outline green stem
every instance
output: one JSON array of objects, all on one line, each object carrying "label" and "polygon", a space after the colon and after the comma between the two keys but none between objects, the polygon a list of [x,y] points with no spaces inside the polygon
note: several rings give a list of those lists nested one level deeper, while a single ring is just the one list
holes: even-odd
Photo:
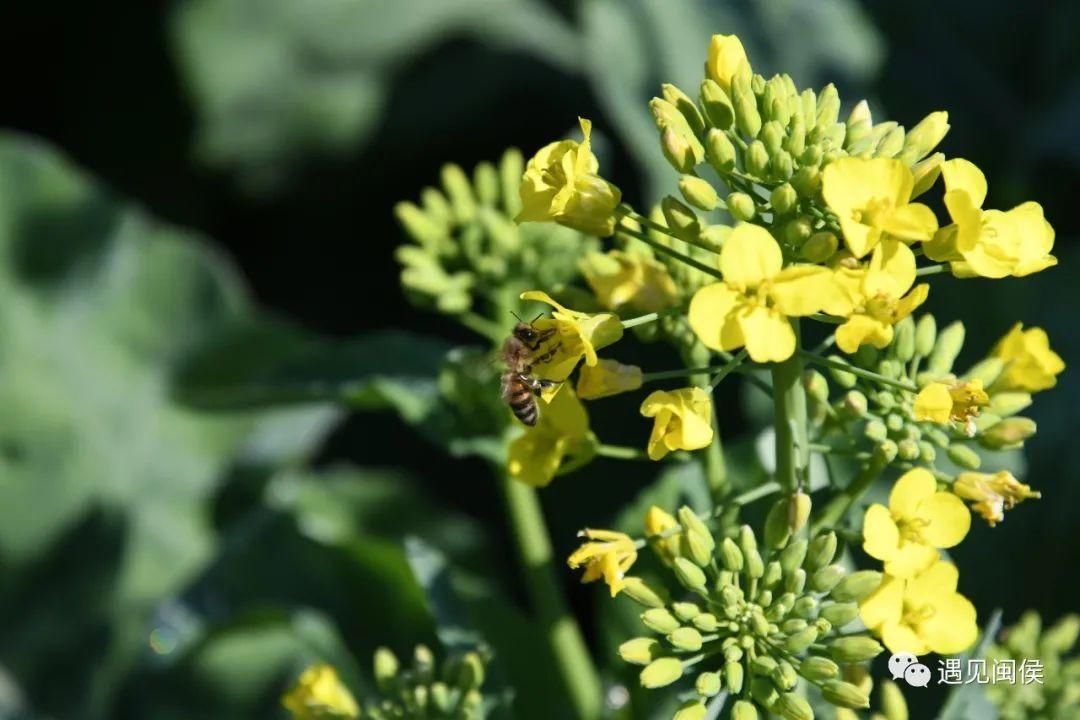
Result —
[{"label": "green stem", "polygon": [[916,277],[922,277],[946,272],[949,270],[949,266],[942,264],[935,264],[916,269]]},{"label": "green stem", "polygon": [[648,453],[637,448],[600,444],[595,449],[596,456],[616,459],[637,460],[648,460]]},{"label": "green stem", "polygon": [[[627,205],[624,204],[619,206],[616,212],[617,216],[626,217],[637,222],[642,226],[693,246],[714,253],[719,253],[716,248],[701,242],[674,234],[671,229],[654,221],[649,218],[638,213]],[[632,229],[620,224],[617,231],[626,232]]]},{"label": "green stem", "polygon": [[873,457],[860,471],[850,485],[832,499],[814,522],[812,528],[814,534],[825,528],[832,528],[841,520],[854,503],[861,498],[884,469],[886,465],[883,458]]},{"label": "green stem", "polygon": [[[803,367],[801,351],[797,351],[788,360],[774,365],[772,369],[774,410],[776,470],[776,480],[789,495],[799,490],[808,463],[809,447],[807,428],[807,410],[805,389],[802,381]],[[797,323],[795,327],[797,342],[799,335]]]},{"label": "green stem", "polygon": [[721,381],[730,374],[739,368],[747,356],[747,351],[744,347],[733,357],[714,375],[709,383],[708,387],[710,391],[714,390]]},{"label": "green stem", "polygon": [[627,329],[653,322],[663,317],[683,313],[685,308],[680,307],[671,308],[661,311],[650,313],[621,321],[622,328]]},{"label": "green stem", "polygon": [[619,226],[618,231],[631,236],[645,243],[661,254],[667,255],[718,279],[723,277],[719,270],[671,248],[650,237],[645,233],[640,232],[626,226]]},{"label": "green stem", "polygon": [[914,393],[918,393],[918,388],[911,384],[889,378],[878,373],[802,350],[798,350],[797,355],[816,364],[847,372],[853,375],[885,385]]},{"label": "green stem", "polygon": [[779,483],[770,481],[747,491],[731,499],[728,503],[742,506],[751,503],[759,499],[778,492],[782,489]]},{"label": "green stem", "polygon": [[599,715],[601,704],[601,684],[579,627],[567,607],[559,589],[560,583],[554,567],[553,552],[536,490],[503,474],[502,481],[505,502],[525,577],[526,588],[533,608],[555,656],[558,672],[575,712],[575,717],[581,720],[593,720]]}]

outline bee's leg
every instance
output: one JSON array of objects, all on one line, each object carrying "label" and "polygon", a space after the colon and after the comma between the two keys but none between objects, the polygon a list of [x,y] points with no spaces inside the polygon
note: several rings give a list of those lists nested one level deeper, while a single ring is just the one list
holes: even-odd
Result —
[{"label": "bee's leg", "polygon": [[557,328],[553,327],[538,333],[533,343],[527,346],[534,352],[538,350],[551,336],[557,332]]},{"label": "bee's leg", "polygon": [[531,364],[535,365],[544,363],[551,359],[559,349],[561,346],[561,340],[542,354],[532,359]]}]

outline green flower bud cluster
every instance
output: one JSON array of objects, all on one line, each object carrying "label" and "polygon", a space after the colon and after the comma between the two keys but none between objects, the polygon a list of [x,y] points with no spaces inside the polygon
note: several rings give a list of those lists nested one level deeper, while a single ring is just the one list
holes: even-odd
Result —
[{"label": "green flower bud cluster", "polygon": [[478,720],[484,717],[484,699],[480,691],[490,657],[486,650],[473,651],[449,658],[438,667],[433,653],[425,645],[416,646],[411,667],[403,668],[393,652],[383,647],[376,651],[374,661],[374,676],[381,698],[370,700],[363,704],[359,717],[366,720],[416,720],[427,719]]},{"label": "green flower bud cluster", "polygon": [[[766,79],[744,64],[726,88],[709,77],[702,84],[696,101],[674,85],[666,84],[650,104],[665,158],[683,176],[678,186],[687,203],[706,212],[723,206],[735,221],[748,221],[763,213],[769,213],[781,239],[804,260],[820,263],[828,259],[837,249],[837,226],[814,208],[820,208],[821,172],[825,165],[842,156],[899,158],[912,167],[917,179],[930,174],[940,158],[923,161],[941,141],[949,128],[946,112],[934,112],[909,131],[895,122],[874,123],[866,100],[857,104],[845,120],[840,117],[841,101],[835,85],[830,84],[818,91],[797,88],[790,75],[782,74]],[[696,169],[707,162],[725,182],[723,193],[698,176]],[[753,184],[766,188],[767,198],[754,191]]]},{"label": "green flower bud cluster", "polygon": [[520,209],[519,191],[525,162],[517,149],[507,150],[497,164],[484,162],[477,165],[470,178],[461,167],[448,163],[441,170],[441,186],[424,188],[418,203],[403,201],[394,206],[395,215],[412,242],[398,247],[395,256],[402,267],[401,282],[412,302],[448,315],[458,315],[471,311],[486,314],[492,299],[504,294],[506,288],[538,287],[557,288],[575,278],[577,262],[587,251],[598,248],[597,241],[553,223],[528,223],[519,226],[513,219]]},{"label": "green flower bud cluster", "polygon": [[841,708],[868,708],[866,693],[841,678],[841,666],[869,661],[880,653],[883,647],[866,633],[838,633],[858,617],[858,602],[879,587],[881,574],[874,571],[847,572],[836,560],[837,538],[832,532],[822,534],[809,541],[774,532],[769,545],[760,545],[752,529],[744,524],[730,537],[715,538],[702,521],[687,507],[678,512],[678,543],[665,542],[666,559],[684,593],[676,602],[637,578],[627,595],[646,607],[640,622],[654,634],[629,639],[618,650],[625,662],[641,666],[640,681],[645,688],[662,688],[685,678],[692,679],[697,697],[681,707],[674,720],[702,717],[708,699],[724,691],[741,698],[733,708],[733,717],[752,718],[771,713],[790,720],[811,720],[814,712],[796,687],[801,678],[819,687],[827,701]]},{"label": "green flower bud cluster", "polygon": [[[882,351],[865,344],[851,357],[832,355],[827,379],[821,372],[806,375],[811,418],[821,438],[833,433],[849,437],[862,437],[866,448],[879,462],[933,466],[939,458],[946,457],[955,465],[968,470],[978,469],[982,460],[972,445],[994,450],[1019,448],[1036,430],[1034,421],[1016,415],[1031,403],[1031,395],[1020,392],[990,392],[988,406],[976,408],[969,419],[945,425],[915,419],[914,406],[918,389],[936,381],[951,386],[978,381],[982,388],[989,388],[1005,368],[1001,360],[990,357],[959,376],[952,369],[964,343],[964,327],[958,321],[939,331],[933,316],[928,314],[916,320],[909,316],[895,325],[893,341]],[[830,382],[837,387],[830,393]]]},{"label": "green flower bud cluster", "polygon": [[[992,645],[987,654],[988,669],[1003,661],[1010,662],[1016,669],[1014,682],[999,680],[986,686],[986,696],[997,707],[1000,720],[1066,720],[1080,718],[1080,658],[1074,654],[1080,629],[1080,616],[1070,615],[1064,617],[1051,627],[1043,629],[1040,615],[1033,611],[1026,612],[1017,624],[1003,632],[999,642]],[[1025,661],[1038,660],[1041,664],[1040,683],[1029,678],[1027,683],[1020,668]]]}]

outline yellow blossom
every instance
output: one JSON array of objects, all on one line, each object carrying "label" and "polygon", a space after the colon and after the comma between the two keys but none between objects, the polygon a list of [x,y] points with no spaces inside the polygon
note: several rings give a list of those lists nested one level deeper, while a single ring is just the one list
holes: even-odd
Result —
[{"label": "yellow blossom", "polygon": [[987,193],[986,178],[978,167],[965,159],[952,159],[942,164],[941,172],[946,186],[944,202],[954,223],[939,230],[931,241],[923,246],[928,258],[938,261],[950,262],[953,273],[961,277],[981,276],[989,278],[1022,277],[1056,265],[1058,260],[1050,253],[1054,243],[1054,230],[1044,217],[1042,208],[1038,203],[1026,202],[1008,211],[981,209]]},{"label": "yellow blossom", "polygon": [[593,437],[590,432],[587,412],[570,387],[565,387],[548,401],[539,398],[539,422],[510,443],[508,451],[508,470],[511,477],[535,487],[546,486],[552,481],[566,460],[581,462],[588,460],[594,449]]},{"label": "yellow blossom", "polygon": [[680,523],[669,513],[654,505],[650,507],[646,514],[643,524],[646,536],[649,538],[657,552],[668,562],[679,554],[679,532],[675,532],[681,528]]},{"label": "yellow blossom", "polygon": [[577,393],[579,398],[591,400],[610,396],[639,389],[642,385],[643,379],[643,374],[640,367],[622,364],[616,361],[607,359],[601,359],[596,366],[585,366],[580,370],[577,386]]},{"label": "yellow blossom", "polygon": [[614,311],[624,307],[631,307],[642,312],[656,312],[673,306],[678,301],[678,288],[664,265],[653,258],[641,253],[613,250],[606,253],[592,252],[580,261],[581,272],[602,306]]},{"label": "yellow blossom", "polygon": [[591,149],[591,121],[579,118],[584,141],[563,140],[551,143],[540,150],[527,164],[520,191],[522,210],[514,220],[518,222],[531,221],[553,221],[591,235],[606,236],[613,233],[616,220],[614,212],[622,197],[618,188],[598,175],[599,162]]},{"label": "yellow blossom", "polygon": [[869,263],[860,263],[851,256],[839,258],[833,273],[834,291],[826,295],[823,309],[828,314],[845,318],[845,322],[838,327],[835,334],[837,345],[845,352],[854,354],[863,343],[879,348],[887,347],[893,338],[893,326],[908,316],[925,301],[929,293],[929,286],[925,283],[914,287],[916,264],[914,254],[905,244],[885,239],[874,248]]},{"label": "yellow blossom", "polygon": [[838,217],[846,245],[856,258],[862,258],[883,242],[896,243],[902,240],[909,242],[929,240],[937,229],[937,220],[932,210],[924,204],[910,202],[915,184],[914,176],[908,166],[898,159],[845,157],[828,164],[822,173],[822,194],[829,208]]},{"label": "yellow blossom", "polygon": [[748,63],[747,55],[739,38],[734,35],[717,35],[712,36],[709,47],[706,63],[706,74],[729,94],[732,81],[743,65]]},{"label": "yellow blossom", "polygon": [[810,315],[822,309],[833,289],[832,274],[827,268],[811,265],[794,265],[784,268],[781,247],[766,229],[756,225],[742,224],[734,229],[723,245],[718,262],[724,281],[710,284],[697,291],[689,305],[688,322],[703,344],[712,349],[729,351],[745,346],[754,362],[784,361],[795,351],[795,335],[789,318]]},{"label": "yellow blossom", "polygon": [[293,686],[282,698],[282,704],[290,713],[294,720],[320,720],[358,718],[360,710],[356,701],[348,689],[340,680],[334,668],[326,664],[317,664],[306,669]]},{"label": "yellow blossom", "polygon": [[883,561],[886,574],[901,578],[910,578],[933,564],[940,557],[937,548],[948,548],[957,545],[970,530],[970,514],[961,500],[951,493],[937,490],[937,484],[930,472],[922,468],[916,468],[907,472],[897,480],[890,494],[888,507],[875,503],[866,510],[863,527],[864,549],[870,556]]},{"label": "yellow blossom", "polygon": [[957,477],[952,489],[956,495],[972,503],[972,509],[984,518],[991,528],[1004,519],[1004,512],[1011,509],[1024,500],[1041,497],[1041,492],[1033,491],[1027,484],[1021,483],[1008,471],[1003,470],[993,474],[973,472],[961,472]]},{"label": "yellow blossom", "polygon": [[596,350],[616,342],[622,337],[623,329],[620,321],[614,314],[606,313],[592,315],[567,309],[542,291],[529,291],[521,294],[521,299],[542,302],[555,308],[550,318],[542,318],[533,323],[534,328],[541,332],[553,328],[557,331],[536,354],[540,355],[552,352],[551,358],[533,367],[533,373],[536,377],[561,382],[569,376],[583,357],[587,366],[595,366],[599,361]]},{"label": "yellow blossom", "polygon": [[637,549],[635,541],[624,533],[608,530],[585,529],[578,535],[588,540],[568,557],[568,565],[573,569],[585,566],[582,582],[587,583],[602,579],[608,585],[612,598],[624,587],[625,574],[637,559]]},{"label": "yellow blossom", "polygon": [[711,444],[713,437],[711,395],[701,387],[688,387],[672,391],[655,391],[645,399],[640,409],[642,416],[654,418],[654,425],[648,444],[649,459],[658,460],[675,450],[696,450]]},{"label": "yellow blossom", "polygon": [[1017,323],[996,345],[992,354],[1006,363],[1004,370],[991,388],[995,392],[1022,391],[1031,393],[1051,388],[1056,385],[1056,376],[1064,370],[1065,364],[1061,357],[1050,348],[1048,336],[1044,330],[1036,327],[1024,330],[1021,323]]},{"label": "yellow blossom", "polygon": [[982,380],[977,378],[966,382],[956,381],[949,384],[938,382],[930,383],[919,392],[914,401],[913,411],[915,420],[921,422],[932,422],[943,425],[957,422],[965,425],[968,436],[974,435],[973,419],[978,415],[981,408],[989,404],[989,396],[983,388]]},{"label": "yellow blossom", "polygon": [[908,580],[887,575],[878,589],[860,604],[861,617],[865,625],[882,639],[887,648],[894,653],[903,652],[921,655],[931,652],[945,655],[959,653],[969,648],[976,640],[978,633],[975,608],[969,600],[957,592],[958,572],[954,565],[938,560],[916,576]]}]

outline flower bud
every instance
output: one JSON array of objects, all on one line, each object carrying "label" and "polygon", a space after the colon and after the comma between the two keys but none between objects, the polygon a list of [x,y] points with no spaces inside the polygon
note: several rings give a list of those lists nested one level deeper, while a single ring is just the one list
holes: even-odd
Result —
[{"label": "flower bud", "polygon": [[944,111],[938,111],[929,114],[907,133],[901,157],[909,165],[914,163],[931,153],[940,143],[950,128],[948,121],[948,113]]},{"label": "flower bud", "polygon": [[784,129],[782,125],[774,119],[764,124],[759,134],[759,138],[763,143],[770,156],[774,156],[782,149],[781,147],[784,137]]},{"label": "flower bud", "polygon": [[838,582],[844,577],[845,571],[843,567],[839,565],[829,565],[813,573],[810,579],[810,588],[816,591],[826,593],[833,589]]},{"label": "flower bud", "polygon": [[687,652],[695,652],[701,649],[702,645],[702,636],[696,629],[688,627],[682,627],[669,634],[667,638],[671,645],[677,649]]},{"label": "flower bud", "polygon": [[788,183],[783,183],[773,190],[770,196],[770,201],[773,209],[777,214],[784,215],[793,211],[797,205],[798,201],[798,195],[794,188]]},{"label": "flower bud", "polygon": [[765,177],[768,170],[770,157],[763,143],[759,140],[755,140],[749,144],[744,154],[744,162],[747,173],[755,177]]},{"label": "flower bud", "polygon": [[777,669],[772,674],[772,678],[777,687],[782,690],[793,690],[798,682],[798,675],[794,667],[787,660],[779,660]]},{"label": "flower bud", "polygon": [[805,659],[800,663],[799,670],[800,674],[812,682],[819,683],[823,681],[830,680],[838,677],[840,670],[838,665],[830,659],[819,656],[812,656]]},{"label": "flower bud", "polygon": [[829,645],[829,653],[834,660],[841,664],[862,662],[870,660],[877,656],[884,649],[877,641],[867,636],[858,635],[836,638]]},{"label": "flower bud", "polygon": [[667,686],[681,678],[684,670],[680,659],[668,657],[655,660],[642,670],[640,674],[640,681],[642,686],[649,689],[654,689]]},{"label": "flower bud", "polygon": [[823,696],[826,700],[836,706],[853,709],[862,709],[869,708],[869,696],[855,685],[838,680],[826,681],[821,687]]},{"label": "flower bud", "polygon": [[744,684],[745,676],[745,672],[742,663],[734,660],[727,660],[723,668],[725,685],[730,693],[735,694],[741,693]]},{"label": "flower bud", "polygon": [[990,399],[989,410],[1000,417],[1008,417],[1027,408],[1031,405],[1032,399],[1030,393],[1018,392],[1003,392],[993,394]]},{"label": "flower bud", "polygon": [[965,337],[965,328],[961,322],[957,321],[952,323],[939,333],[928,363],[928,367],[931,372],[941,374],[950,372],[956,359],[963,345]]},{"label": "flower bud", "polygon": [[757,543],[752,529],[748,525],[744,525],[739,528],[738,543],[739,547],[742,552],[744,560],[746,574],[752,578],[759,578],[763,576],[764,572],[764,564],[757,547]]},{"label": "flower bud", "polygon": [[895,334],[891,349],[895,358],[902,363],[907,363],[914,357],[915,351],[915,322],[909,315],[894,326]]},{"label": "flower bud", "polygon": [[724,131],[730,128],[734,120],[734,110],[731,100],[728,95],[718,83],[710,78],[703,81],[700,93],[701,104],[704,109],[706,118],[713,127]]},{"label": "flower bud", "polygon": [[679,520],[684,529],[683,537],[686,542],[686,549],[689,556],[696,564],[702,567],[706,566],[710,563],[715,546],[715,542],[709,529],[689,507],[683,506],[678,511]]},{"label": "flower bud", "polygon": [[618,649],[618,653],[624,661],[631,664],[644,666],[649,664],[663,655],[663,648],[660,642],[653,638],[640,637],[629,640],[621,644]]},{"label": "flower bud", "polygon": [[672,105],[683,115],[691,129],[697,135],[704,134],[705,123],[692,99],[676,86],[665,82],[661,87],[663,98]]},{"label": "flower bud", "polygon": [[762,120],[757,108],[757,99],[751,86],[751,79],[745,73],[741,73],[736,76],[732,85],[732,101],[737,127],[744,136],[751,138],[757,137],[762,125]]},{"label": "flower bud", "polygon": [[1002,420],[978,437],[979,444],[985,447],[997,450],[1019,447],[1025,440],[1035,434],[1037,429],[1036,422],[1032,419],[1020,416],[1014,416]]},{"label": "flower bud", "polygon": [[793,535],[797,533],[807,524],[812,507],[812,502],[809,495],[799,490],[788,499],[788,509],[787,516],[790,530]]},{"label": "flower bud", "polygon": [[699,630],[703,632],[710,633],[715,632],[719,626],[719,622],[715,615],[708,613],[703,613],[694,617],[692,620],[693,625]]},{"label": "flower bud", "polygon": [[764,535],[766,546],[771,549],[780,549],[787,543],[791,533],[788,520],[788,502],[786,498],[781,498],[774,503],[766,517]]},{"label": "flower bud", "polygon": [[795,247],[800,247],[807,242],[813,233],[813,229],[812,224],[808,218],[804,217],[797,217],[784,224],[783,231],[783,237],[786,242]]},{"label": "flower bud", "polygon": [[641,605],[652,608],[661,608],[665,606],[667,602],[666,592],[655,590],[639,577],[628,576],[623,579],[623,586],[622,593]]},{"label": "flower bud", "polygon": [[897,443],[891,439],[887,439],[877,444],[873,450],[874,461],[883,464],[891,464],[896,458],[899,451]]},{"label": "flower bud", "polygon": [[722,689],[722,680],[718,672],[704,672],[698,675],[695,684],[695,688],[699,695],[706,697],[712,697],[720,693]]},{"label": "flower bud", "polygon": [[908,709],[902,693],[896,683],[887,680],[882,685],[880,691],[881,710],[887,720],[909,720]]},{"label": "flower bud", "polygon": [[[855,386],[857,380],[856,376],[847,371],[838,369],[830,365],[829,372],[834,381],[845,388],[851,388]],[[847,365],[851,364],[845,358],[838,356],[830,356],[830,360],[842,364]]]},{"label": "flower bud", "polygon": [[775,659],[768,655],[757,655],[750,661],[750,669],[753,674],[757,676],[768,677],[777,669],[777,663]]},{"label": "flower bud", "polygon": [[693,562],[685,558],[675,558],[673,567],[676,575],[681,584],[689,590],[700,592],[706,592],[707,577],[701,568]]},{"label": "flower bud", "polygon": [[759,714],[755,705],[748,701],[744,700],[737,700],[732,708],[731,715],[731,720],[759,720]]},{"label": "flower bud", "polygon": [[803,652],[813,643],[818,639],[818,632],[816,628],[812,627],[808,627],[798,632],[790,635],[784,642],[784,649],[788,652],[795,654]]},{"label": "flower bud", "polygon": [[699,177],[691,175],[682,175],[679,180],[678,185],[683,197],[693,206],[705,211],[712,211],[719,206],[720,200],[716,190],[709,182]]},{"label": "flower bud", "polygon": [[395,654],[390,650],[386,648],[378,648],[375,653],[374,658],[374,675],[378,688],[384,692],[391,688],[399,672],[400,668],[399,662]]},{"label": "flower bud", "polygon": [[961,378],[963,381],[968,382],[975,380],[980,380],[984,387],[989,387],[999,378],[1005,367],[1005,363],[1001,358],[991,357],[983,360],[971,367]]},{"label": "flower bud", "polygon": [[770,709],[785,720],[814,720],[814,714],[808,701],[799,694],[790,692],[781,694],[775,706]]},{"label": "flower bud", "polygon": [[644,612],[640,617],[643,624],[647,627],[661,634],[667,634],[672,632],[680,627],[680,622],[667,610],[663,608],[653,608]]},{"label": "flower bud", "polygon": [[751,221],[755,215],[756,209],[754,201],[748,194],[740,192],[733,192],[728,195],[726,200],[728,213],[736,220],[741,221]]},{"label": "flower bud", "polygon": [[784,575],[790,575],[803,565],[808,549],[808,542],[804,539],[799,539],[792,542],[780,552],[780,564]]},{"label": "flower bud", "polygon": [[812,595],[806,595],[797,598],[792,609],[793,614],[797,616],[797,619],[804,621],[814,616],[818,609],[819,603],[818,599]]},{"label": "flower bud", "polygon": [[708,131],[706,138],[707,157],[710,163],[719,173],[723,174],[734,168],[736,159],[736,149],[725,132],[714,128]]},{"label": "flower bud", "polygon": [[807,578],[807,572],[802,568],[798,568],[785,578],[785,588],[791,593],[800,593],[804,590]]},{"label": "flower bud", "polygon": [[657,127],[661,134],[661,142],[665,156],[676,170],[683,173],[689,172],[704,158],[704,148],[684,114],[674,104],[659,98],[654,98],[650,103],[650,109]]},{"label": "flower bud", "polygon": [[936,458],[936,449],[929,441],[921,441],[919,444],[919,459],[925,463],[933,463]]},{"label": "flower bud", "polygon": [[719,553],[722,564],[724,568],[736,573],[741,572],[743,568],[743,555],[734,541],[730,538],[725,538],[721,541]]},{"label": "flower bud", "polygon": [[667,226],[675,236],[695,238],[700,232],[700,224],[695,212],[675,198],[669,195],[664,197],[661,201],[661,208]]},{"label": "flower bud", "polygon": [[896,156],[903,149],[905,138],[905,129],[901,126],[895,126],[890,129],[880,138],[874,151],[874,157],[891,158]]},{"label": "flower bud", "polygon": [[671,720],[703,720],[707,711],[705,705],[698,700],[690,700],[683,703],[675,713]]},{"label": "flower bud", "polygon": [[834,125],[838,120],[841,103],[837,89],[831,82],[823,88],[817,97],[817,104],[816,125],[827,127]]},{"label": "flower bud", "polygon": [[930,355],[935,345],[937,336],[936,323],[935,317],[929,314],[925,314],[919,318],[916,327],[916,335],[915,350],[917,355],[921,357],[925,357]]},{"label": "flower bud", "polygon": [[682,621],[688,622],[701,613],[701,608],[696,604],[692,602],[677,602],[672,604],[671,608],[676,617]]},{"label": "flower bud", "polygon": [[975,470],[979,468],[981,464],[981,459],[975,451],[966,445],[958,444],[953,444],[948,447],[947,454],[950,460],[960,467],[971,470]]},{"label": "flower bud", "polygon": [[917,460],[921,454],[921,450],[919,444],[913,440],[906,438],[897,441],[897,456],[900,460],[909,461]]},{"label": "flower bud", "polygon": [[861,391],[855,390],[850,390],[845,394],[842,407],[844,414],[849,417],[854,418],[861,418],[865,416],[868,410],[868,401],[865,395]]},{"label": "flower bud", "polygon": [[786,138],[783,144],[784,149],[794,157],[800,157],[804,151],[806,146],[806,134],[807,130],[804,117],[800,109],[800,112],[794,113],[789,124]]},{"label": "flower bud", "polygon": [[[838,602],[843,603],[861,601],[879,587],[882,581],[882,573],[871,570],[860,570],[850,574],[841,581],[832,589],[830,596]],[[833,620],[829,620],[835,624],[841,624]]]},{"label": "flower bud", "polygon": [[834,532],[830,531],[819,535],[812,540],[808,548],[805,565],[807,570],[814,572],[827,566],[833,561],[837,548],[837,537]]},{"label": "flower bud", "polygon": [[771,157],[772,176],[775,180],[782,181],[786,181],[792,178],[794,174],[794,161],[791,155],[787,150],[781,149]]},{"label": "flower bud", "polygon": [[812,263],[825,263],[835,254],[839,246],[838,238],[832,232],[820,231],[812,234],[802,246],[799,251],[802,258]]}]

